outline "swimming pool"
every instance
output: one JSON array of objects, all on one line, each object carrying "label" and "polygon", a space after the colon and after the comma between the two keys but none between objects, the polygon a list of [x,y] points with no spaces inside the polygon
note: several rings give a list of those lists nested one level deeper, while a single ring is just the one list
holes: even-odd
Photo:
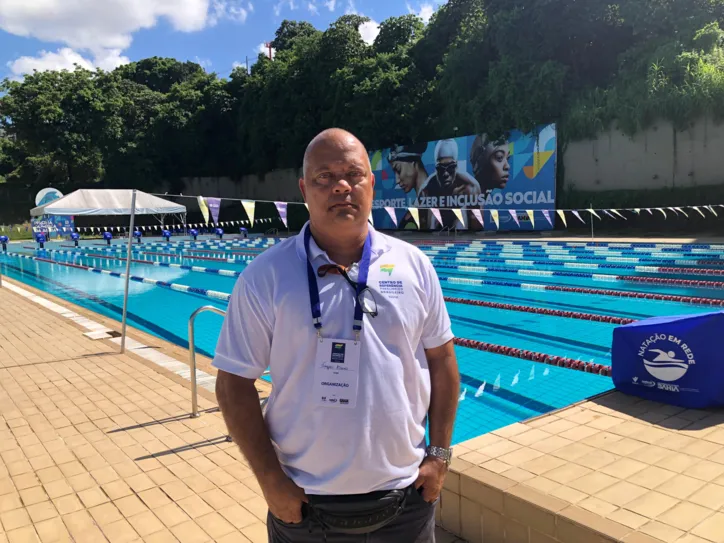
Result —
[{"label": "swimming pool", "polygon": [[[654,316],[699,313],[718,309],[724,301],[724,246],[706,245],[570,243],[535,241],[446,243],[425,241],[416,243],[431,258],[439,274],[455,334],[471,342],[456,346],[462,384],[453,442],[458,443],[509,424],[560,408],[613,388],[610,377],[536,362],[544,358],[565,361],[569,365],[591,363],[609,367],[612,330],[620,323]],[[251,259],[280,240],[267,238],[232,240],[174,238],[173,243],[151,239],[134,245],[128,324],[184,347],[188,345],[187,326],[190,314],[202,305],[211,304],[223,309],[236,279]],[[30,242],[9,245],[7,255],[0,256],[2,274],[112,318],[121,320],[125,248],[119,241],[109,247],[98,241],[84,241],[77,250],[66,242],[46,243],[46,250],[36,250]],[[198,351],[212,357],[222,318],[208,313],[197,318],[196,341]]]}]

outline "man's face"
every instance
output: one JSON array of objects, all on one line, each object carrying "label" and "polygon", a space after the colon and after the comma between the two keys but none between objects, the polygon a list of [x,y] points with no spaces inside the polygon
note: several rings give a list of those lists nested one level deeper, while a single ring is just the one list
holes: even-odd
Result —
[{"label": "man's face", "polygon": [[335,134],[315,144],[306,158],[304,176],[300,181],[300,188],[309,207],[310,219],[318,226],[332,229],[347,227],[366,223],[371,211],[375,179],[370,167],[367,153],[363,146],[354,137]]},{"label": "man's face", "polygon": [[438,180],[443,187],[447,187],[453,184],[456,176],[457,163],[452,157],[441,157],[436,164],[436,171]]},{"label": "man's face", "polygon": [[406,194],[416,188],[417,172],[417,166],[414,162],[398,161],[394,161],[391,165],[396,177],[396,183]]}]

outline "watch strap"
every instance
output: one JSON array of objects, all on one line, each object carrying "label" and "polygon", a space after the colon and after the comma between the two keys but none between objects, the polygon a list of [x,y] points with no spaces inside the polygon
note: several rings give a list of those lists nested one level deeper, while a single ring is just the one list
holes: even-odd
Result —
[{"label": "watch strap", "polygon": [[452,448],[444,448],[431,445],[426,448],[426,456],[429,456],[443,460],[445,464],[449,466],[451,462],[452,458]]}]

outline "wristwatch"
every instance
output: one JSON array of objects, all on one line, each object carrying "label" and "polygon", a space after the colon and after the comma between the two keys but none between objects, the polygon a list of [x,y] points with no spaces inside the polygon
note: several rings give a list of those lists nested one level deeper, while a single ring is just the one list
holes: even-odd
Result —
[{"label": "wristwatch", "polygon": [[450,465],[452,458],[452,448],[444,448],[430,445],[426,449],[426,456],[428,456],[440,459],[448,466]]}]

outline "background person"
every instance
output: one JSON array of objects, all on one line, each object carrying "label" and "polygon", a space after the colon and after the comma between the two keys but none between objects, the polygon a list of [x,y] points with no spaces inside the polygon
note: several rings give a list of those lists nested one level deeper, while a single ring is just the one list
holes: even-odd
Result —
[{"label": "background person", "polygon": [[475,136],[470,152],[470,159],[474,176],[480,185],[483,192],[488,193],[495,189],[505,189],[510,176],[510,165],[509,160],[510,156],[509,145],[505,138],[495,141],[491,140],[487,134]]},{"label": "background person", "polygon": [[[391,148],[388,157],[388,162],[395,173],[396,184],[405,192],[408,203],[415,203],[421,187],[425,182],[429,175],[421,159],[427,148],[427,143],[408,145],[396,145]],[[406,212],[397,228],[408,229],[419,229],[410,212]],[[420,229],[425,226],[419,225]]]},{"label": "background person", "polygon": [[[257,478],[269,506],[268,531],[270,542],[334,542],[434,543],[435,503],[439,496],[451,454],[450,444],[460,385],[449,319],[438,279],[430,260],[412,245],[377,232],[367,223],[372,204],[374,183],[367,152],[356,137],[340,129],[330,129],[315,137],[306,150],[300,187],[311,215],[301,234],[272,247],[253,260],[237,281],[220,335],[213,365],[218,368],[217,397],[228,428]],[[254,383],[269,366],[274,387],[263,416]]]},{"label": "background person", "polygon": [[[467,172],[458,170],[458,145],[454,139],[445,139],[437,142],[435,150],[436,171],[428,179],[420,191],[421,196],[440,196],[467,195],[476,196],[481,193],[479,183]],[[448,207],[442,205],[438,207]]]}]

